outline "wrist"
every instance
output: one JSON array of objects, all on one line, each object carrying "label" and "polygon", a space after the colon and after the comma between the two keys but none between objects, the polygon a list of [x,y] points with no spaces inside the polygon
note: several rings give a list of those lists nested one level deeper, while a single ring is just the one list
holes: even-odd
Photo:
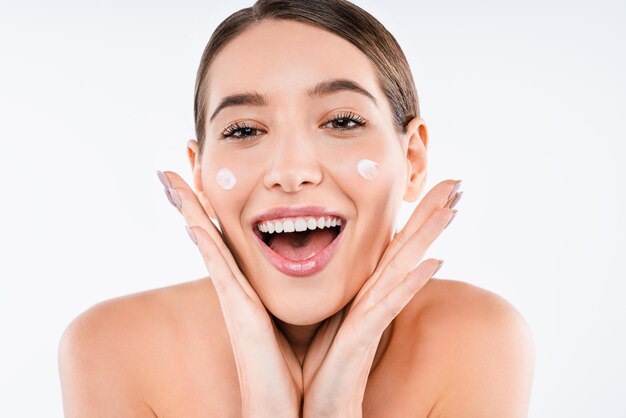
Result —
[{"label": "wrist", "polygon": [[309,387],[305,389],[303,404],[303,418],[333,418],[337,417],[348,418],[361,418],[363,401],[373,356],[368,352],[369,362],[362,357],[351,368],[348,359],[343,363],[346,368],[341,374],[338,370],[332,370],[326,365],[322,367]]},{"label": "wrist", "polygon": [[295,392],[290,397],[278,396],[268,387],[269,391],[265,391],[261,389],[257,389],[253,391],[246,390],[241,392],[242,418],[302,418],[302,397]]},{"label": "wrist", "polygon": [[314,409],[316,408],[304,409],[300,416],[303,418],[334,418],[338,417],[347,418],[362,418],[362,409],[361,404],[357,406],[349,407],[340,408],[342,407],[335,408],[330,411],[325,408],[323,411],[317,410]]},{"label": "wrist", "polygon": [[347,418],[362,418],[362,401],[363,397],[361,396],[351,401],[333,401],[327,397],[323,400],[316,400],[312,398],[307,399],[305,395],[301,416],[303,418],[334,418],[338,417]]},{"label": "wrist", "polygon": [[242,417],[245,418],[302,418],[303,416],[302,412],[298,409],[283,408],[279,410],[260,409],[258,404],[257,406],[246,408],[242,408]]}]

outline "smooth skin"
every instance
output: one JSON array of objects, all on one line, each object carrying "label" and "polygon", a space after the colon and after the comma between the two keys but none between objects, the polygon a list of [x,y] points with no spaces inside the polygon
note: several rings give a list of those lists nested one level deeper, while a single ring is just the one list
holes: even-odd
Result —
[{"label": "smooth skin", "polygon": [[[413,269],[433,241],[445,228],[456,211],[446,207],[452,200],[445,202],[442,208],[420,205],[401,233],[392,240],[383,261],[345,312],[333,316],[326,327],[316,334],[301,369],[295,354],[280,332],[276,329],[263,304],[240,271],[218,231],[195,198],[195,194],[179,176],[172,172],[165,172],[168,181],[183,203],[180,210],[195,237],[218,294],[236,357],[242,394],[244,416],[299,417],[301,400],[304,392],[304,416],[333,416],[360,417],[365,385],[383,331],[439,267],[439,260],[432,259],[426,260]],[[449,189],[456,182],[448,181],[441,185]],[[303,384],[303,374],[308,377]],[[259,411],[260,404],[266,409]],[[309,354],[313,360],[307,361]]]},{"label": "smooth skin", "polygon": [[[172,172],[165,172],[181,201],[180,212],[196,237],[201,255],[212,274],[210,279],[151,291],[103,302],[78,317],[66,331],[61,345],[60,360],[66,417],[116,416],[133,417],[176,416],[184,417],[205,416],[297,416],[298,399],[306,391],[304,416],[427,417],[519,417],[527,415],[533,364],[531,336],[526,324],[512,306],[498,296],[461,282],[429,279],[438,264],[433,258],[422,262],[408,274],[404,274],[441,232],[453,212],[449,207],[459,194],[447,200],[455,182],[447,180],[434,187],[419,204],[404,228],[391,241],[382,258],[383,263],[352,303],[321,327],[304,362],[304,373],[290,347],[258,304],[258,298],[240,274],[218,231],[204,212],[193,192],[179,176]],[[236,362],[246,358],[243,369],[237,362],[235,381],[239,381],[241,401],[237,402],[237,396],[222,397],[219,404],[206,404],[218,388],[214,387],[204,396],[193,384],[205,373],[217,369],[216,364],[229,360],[225,352],[211,359],[209,368],[202,356],[187,358],[184,364],[197,362],[197,372],[179,373],[170,370],[163,374],[148,370],[159,363],[164,370],[173,368],[180,359],[163,356],[172,348],[196,340],[194,328],[202,323],[191,316],[206,311],[199,305],[199,286],[214,287],[217,298],[206,298],[222,313],[228,333],[216,327],[209,333],[213,342],[230,338]],[[404,316],[395,326],[393,342],[386,347],[385,366],[378,370],[373,388],[384,387],[380,392],[368,391],[368,376],[381,331],[401,310]],[[192,396],[185,396],[187,402],[208,406],[203,414],[189,404],[158,414],[164,398],[175,384],[187,385]],[[397,372],[407,367],[410,377],[399,386]],[[191,330],[179,330],[182,321],[189,321]],[[158,340],[166,350],[150,348]],[[413,297],[417,290],[426,291],[422,298]],[[323,361],[307,364],[309,356]],[[180,313],[163,315],[171,309],[179,309]],[[216,382],[215,376],[205,375],[206,380]],[[301,379],[318,371],[314,378]],[[207,343],[207,352],[214,352]]]},{"label": "smooth skin", "polygon": [[[211,277],[105,301],[80,314],[66,329],[58,351],[65,417],[298,417],[456,417],[526,417],[534,368],[533,336],[521,315],[502,297],[460,281],[432,279],[439,260],[421,258],[453,216],[452,206],[460,197],[453,180],[442,181],[424,196],[402,231],[392,236],[393,216],[401,199],[416,201],[425,183],[427,133],[423,119],[412,119],[400,141],[396,137],[389,108],[368,59],[345,40],[317,28],[293,22],[264,22],[238,36],[218,54],[211,68],[212,75],[208,111],[212,110],[221,97],[234,92],[260,90],[269,100],[268,106],[225,109],[209,126],[205,152],[201,159],[196,141],[190,141],[188,150],[194,176],[194,191],[178,174],[167,170],[161,178],[186,225],[190,227]],[[304,203],[338,204],[348,218],[341,256],[358,264],[335,258],[314,281],[293,281],[271,268],[250,245],[249,217],[257,210],[301,196]],[[338,92],[327,97],[310,98],[304,92],[318,81],[350,77],[375,95],[377,105],[353,92]],[[259,132],[247,144],[214,140],[224,127],[235,121],[256,123]],[[363,114],[369,121],[365,127],[344,132],[324,123],[337,109]],[[370,157],[381,161],[381,175],[371,183],[358,177],[351,162]],[[213,183],[214,173],[226,163],[239,176],[235,189],[224,192]],[[218,218],[221,233],[211,220]]]}]

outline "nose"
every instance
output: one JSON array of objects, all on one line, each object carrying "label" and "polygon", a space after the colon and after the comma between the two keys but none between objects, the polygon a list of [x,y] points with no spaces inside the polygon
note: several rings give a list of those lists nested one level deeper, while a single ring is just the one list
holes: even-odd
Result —
[{"label": "nose", "polygon": [[280,187],[284,191],[290,193],[299,191],[307,187],[314,187],[321,182],[323,176],[316,152],[314,147],[309,140],[302,135],[287,135],[289,134],[274,138],[275,146],[272,152],[270,166],[264,178],[264,184],[270,191]]}]

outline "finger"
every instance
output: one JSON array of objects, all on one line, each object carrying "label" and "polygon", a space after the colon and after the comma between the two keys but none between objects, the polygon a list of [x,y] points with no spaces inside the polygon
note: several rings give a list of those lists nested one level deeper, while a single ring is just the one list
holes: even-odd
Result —
[{"label": "finger", "polygon": [[357,324],[353,325],[354,341],[356,347],[362,349],[369,347],[372,342],[384,332],[391,322],[405,307],[414,296],[440,268],[444,260],[428,259],[421,263],[413,270],[384,297],[375,305],[363,314]]},{"label": "finger", "polygon": [[449,221],[456,213],[457,209],[440,208],[412,235],[408,241],[387,264],[384,268],[378,279],[375,283],[363,297],[359,304],[355,309],[369,309],[377,304],[399,281],[404,279],[409,272],[414,268],[416,263],[420,261],[429,247],[445,228]]},{"label": "finger", "polygon": [[[199,201],[196,194],[182,178],[174,172],[170,171],[163,172],[163,181],[170,186],[166,186],[166,191],[170,189],[170,194],[178,197],[181,203],[181,207],[177,209],[182,214],[189,225],[196,225],[201,226],[209,233],[216,243],[220,243],[216,236],[219,232],[209,217]],[[171,192],[174,189],[174,193]]]},{"label": "finger", "polygon": [[205,264],[210,273],[211,280],[220,299],[220,303],[225,307],[238,293],[242,294],[243,290],[238,282],[235,278],[223,255],[218,249],[209,234],[200,226],[187,226],[188,230],[190,230],[194,237],[199,250]]},{"label": "finger", "polygon": [[[390,258],[394,256],[397,252],[436,210],[443,207],[449,207],[452,203],[457,204],[460,194],[456,195],[461,184],[461,180],[446,180],[441,182],[431,189],[418,205],[405,225],[394,237],[393,241],[385,252],[381,260],[381,264],[385,264]],[[456,199],[456,202],[452,202]]]},{"label": "finger", "polygon": [[378,279],[382,271],[386,265],[406,243],[409,238],[415,233],[426,220],[430,216],[438,209],[442,207],[449,207],[457,204],[463,192],[458,192],[462,180],[446,180],[439,183],[428,192],[420,202],[403,228],[393,238],[385,250],[371,278],[366,282],[357,296],[352,306],[354,307],[370,289]]},{"label": "finger", "polygon": [[[210,278],[215,287],[226,322],[230,322],[229,330],[236,330],[239,334],[243,331],[250,333],[254,337],[264,334],[271,329],[272,323],[258,297],[252,298],[245,292],[231,269],[226,262],[224,256],[218,249],[207,232],[198,226],[188,227],[195,235],[198,247],[207,268],[210,272]],[[245,337],[237,337],[240,339]]]},{"label": "finger", "polygon": [[179,175],[171,171],[164,171],[164,180],[180,199],[181,207],[177,209],[183,216],[187,225],[192,226],[200,226],[210,237],[215,244],[218,250],[223,256],[225,261],[230,268],[241,287],[250,298],[254,299],[255,292],[251,287],[249,283],[241,273],[237,264],[225,243],[220,232],[211,220],[200,203],[195,193]]},{"label": "finger", "polygon": [[219,232],[209,217],[199,201],[196,194],[182,178],[177,173],[170,171],[166,171],[158,178],[165,184],[166,194],[169,189],[170,196],[175,195],[181,203],[181,208],[176,207],[184,217],[188,224],[202,226],[212,237],[217,242],[216,237],[213,231],[219,234]]},{"label": "finger", "polygon": [[[337,396],[336,387],[347,387],[360,394],[364,393],[367,381],[371,371],[371,366],[384,331],[415,294],[436,271],[441,264],[440,260],[430,259],[421,264],[409,274],[407,284],[392,291],[378,305],[358,316],[353,315],[344,322],[324,361],[310,386],[305,384],[308,389],[309,400],[327,403]],[[333,382],[325,385],[318,382]]]}]

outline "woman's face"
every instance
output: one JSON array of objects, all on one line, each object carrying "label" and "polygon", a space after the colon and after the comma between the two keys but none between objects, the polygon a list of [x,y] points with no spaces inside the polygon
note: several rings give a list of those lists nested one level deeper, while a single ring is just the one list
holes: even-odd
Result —
[{"label": "woman's face", "polygon": [[[225,239],[240,268],[268,309],[282,321],[297,325],[307,325],[319,322],[339,311],[353,298],[373,272],[392,235],[396,213],[404,196],[418,196],[425,176],[425,137],[406,147],[412,133],[426,134],[424,126],[400,135],[395,130],[389,104],[378,84],[374,66],[364,54],[343,38],[313,26],[291,21],[264,21],[233,38],[215,58],[210,67],[208,88],[206,138],[202,157],[194,165],[195,184],[207,213],[218,220]],[[321,271],[304,277],[294,276],[279,270],[266,256],[256,236],[254,221],[259,213],[270,208],[302,205],[315,205],[335,211],[344,221],[341,240],[333,256]],[[360,92],[339,83],[339,88],[315,90],[316,86],[335,80],[347,80],[365,90]],[[225,97],[251,93],[251,100],[235,100],[218,110]],[[197,141],[190,141],[191,159],[198,155]],[[349,118],[366,123],[363,127]]]}]

